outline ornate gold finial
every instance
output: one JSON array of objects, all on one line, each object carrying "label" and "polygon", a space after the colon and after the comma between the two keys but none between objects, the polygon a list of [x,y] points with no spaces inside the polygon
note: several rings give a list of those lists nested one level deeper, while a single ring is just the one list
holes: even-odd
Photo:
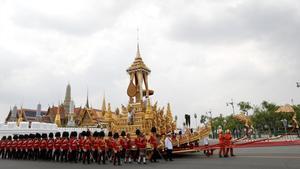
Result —
[{"label": "ornate gold finial", "polygon": [[151,105],[150,98],[147,98],[147,102],[146,113],[151,113],[152,111]]}]

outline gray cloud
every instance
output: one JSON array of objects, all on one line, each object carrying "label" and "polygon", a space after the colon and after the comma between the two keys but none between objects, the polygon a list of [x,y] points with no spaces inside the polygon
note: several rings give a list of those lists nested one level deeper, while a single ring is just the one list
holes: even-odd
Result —
[{"label": "gray cloud", "polygon": [[128,77],[126,70],[133,60],[135,55],[136,37],[136,26],[140,26],[140,39],[141,51],[144,61],[152,70],[150,78],[150,87],[156,91],[152,101],[158,100],[160,105],[164,106],[167,102],[171,102],[174,113],[178,115],[181,122],[184,113],[203,113],[212,108],[214,116],[219,113],[228,114],[232,110],[224,104],[232,98],[236,101],[245,100],[257,105],[264,99],[273,101],[280,104],[285,104],[293,97],[295,102],[300,103],[300,98],[294,82],[298,80],[299,64],[299,8],[298,1],[248,1],[184,1],[146,1],[114,1],[110,2],[102,1],[44,1],[46,5],[37,1],[8,1],[0,5],[0,109],[1,119],[5,118],[10,106],[16,104],[35,109],[37,102],[42,102],[44,110],[49,105],[56,104],[64,98],[66,84],[70,81],[72,88],[72,95],[76,105],[84,105],[88,87],[91,104],[95,107],[100,107],[104,92],[114,108],[127,103],[126,89],[128,84]]}]

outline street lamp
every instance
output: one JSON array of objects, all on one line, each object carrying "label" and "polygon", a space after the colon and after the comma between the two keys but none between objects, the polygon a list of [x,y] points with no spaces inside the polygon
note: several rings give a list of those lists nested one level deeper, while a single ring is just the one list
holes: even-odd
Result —
[{"label": "street lamp", "polygon": [[286,136],[287,134],[287,126],[288,124],[286,119],[282,119],[281,121],[283,124],[285,131]]},{"label": "street lamp", "polygon": [[209,113],[210,116],[208,117],[210,118],[211,130],[212,134],[212,138],[214,138],[214,128],[212,122],[212,113],[210,109],[208,112],[206,112],[207,117]]},{"label": "street lamp", "polygon": [[227,102],[226,104],[227,106],[231,105],[233,112],[233,114],[235,114],[234,105],[233,99],[231,99],[231,102]]}]

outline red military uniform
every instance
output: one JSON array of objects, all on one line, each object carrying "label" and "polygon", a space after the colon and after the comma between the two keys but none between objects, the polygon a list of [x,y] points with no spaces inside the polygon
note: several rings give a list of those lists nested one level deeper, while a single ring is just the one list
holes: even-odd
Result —
[{"label": "red military uniform", "polygon": [[33,140],[31,139],[30,138],[27,142],[26,148],[28,149],[26,150],[32,150],[33,148]]},{"label": "red military uniform", "polygon": [[70,148],[71,151],[78,150],[78,140],[74,138],[71,138],[69,142]]},{"label": "red military uniform", "polygon": [[58,138],[60,139],[55,139],[54,144],[54,149],[56,150],[60,150],[62,142],[62,139]]},{"label": "red military uniform", "polygon": [[28,139],[24,139],[22,143],[21,148],[23,151],[27,149],[27,147]]},{"label": "red military uniform", "polygon": [[99,147],[101,151],[105,151],[106,147],[106,143],[104,139],[100,139],[99,142]]},{"label": "red military uniform", "polygon": [[6,149],[7,144],[7,140],[1,140],[1,149],[4,150]]},{"label": "red military uniform", "polygon": [[235,156],[233,154],[232,142],[231,144],[232,137],[230,131],[228,130],[224,136],[224,143],[226,147],[225,156],[226,157],[228,157],[229,149],[230,151],[231,156]]},{"label": "red military uniform", "polygon": [[64,150],[69,150],[69,142],[67,138],[64,138],[61,143],[61,149]]},{"label": "red military uniform", "polygon": [[99,150],[100,145],[100,141],[97,137],[94,141],[93,139],[93,145],[92,143],[93,147],[93,150],[97,151],[98,150]]},{"label": "red military uniform", "polygon": [[225,154],[226,156],[225,151],[224,136],[222,132],[221,133],[220,132],[218,136],[219,140],[219,147],[220,145],[219,153],[219,157],[222,157],[223,154],[225,157]]},{"label": "red military uniform", "polygon": [[111,146],[115,153],[120,151],[120,144],[119,140],[115,141],[117,140],[112,140],[111,142]]},{"label": "red military uniform", "polygon": [[54,139],[53,138],[49,138],[47,141],[47,149],[49,150],[53,150],[54,146]]},{"label": "red military uniform", "polygon": [[12,140],[8,140],[6,144],[6,150],[10,150],[11,152],[12,148]]},{"label": "red military uniform", "polygon": [[39,149],[40,147],[40,140],[36,139],[33,141],[33,148],[35,149]]},{"label": "red military uniform", "polygon": [[20,152],[22,147],[23,141],[22,140],[18,140],[17,143],[17,150],[20,150]]},{"label": "red military uniform", "polygon": [[149,141],[150,145],[151,143],[152,148],[156,149],[158,145],[157,142],[157,138],[155,136],[151,135]]},{"label": "red military uniform", "polygon": [[88,138],[84,140],[83,145],[83,149],[86,151],[90,151],[91,149],[91,147],[92,141]]},{"label": "red military uniform", "polygon": [[112,142],[114,141],[113,138],[109,138],[105,140],[106,144],[109,149],[112,149]]},{"label": "red military uniform", "polygon": [[79,144],[79,149],[81,149],[82,151],[84,144],[84,139],[85,138],[81,137],[78,142]]},{"label": "red military uniform", "polygon": [[47,140],[46,139],[42,139],[40,142],[40,149],[46,149],[47,147]]},{"label": "red military uniform", "polygon": [[16,150],[17,149],[18,141],[17,140],[13,140],[11,144],[11,149]]},{"label": "red military uniform", "polygon": [[146,147],[146,142],[145,138],[139,138],[139,137],[135,139],[135,143],[138,148],[141,149],[145,149]]},{"label": "red military uniform", "polygon": [[224,136],[224,140],[225,146],[230,146],[231,145],[231,141],[232,137],[230,133],[226,133]]}]

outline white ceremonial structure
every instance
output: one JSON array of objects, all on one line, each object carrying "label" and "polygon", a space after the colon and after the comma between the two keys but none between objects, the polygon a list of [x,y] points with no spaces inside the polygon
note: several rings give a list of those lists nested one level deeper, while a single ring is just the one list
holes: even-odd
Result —
[{"label": "white ceremonial structure", "polygon": [[83,131],[87,131],[88,130],[92,132],[96,131],[100,131],[104,130],[106,134],[108,132],[106,129],[96,128],[87,128],[67,127],[57,127],[57,125],[52,123],[46,123],[36,122],[32,122],[30,126],[29,123],[30,122],[20,122],[19,127],[16,122],[7,122],[7,124],[3,123],[0,123],[0,138],[3,136],[10,136],[8,135],[14,136],[12,135],[27,134],[44,133],[48,134],[51,132],[53,133],[58,132],[62,132],[66,131],[69,132],[76,131],[79,133]]}]

